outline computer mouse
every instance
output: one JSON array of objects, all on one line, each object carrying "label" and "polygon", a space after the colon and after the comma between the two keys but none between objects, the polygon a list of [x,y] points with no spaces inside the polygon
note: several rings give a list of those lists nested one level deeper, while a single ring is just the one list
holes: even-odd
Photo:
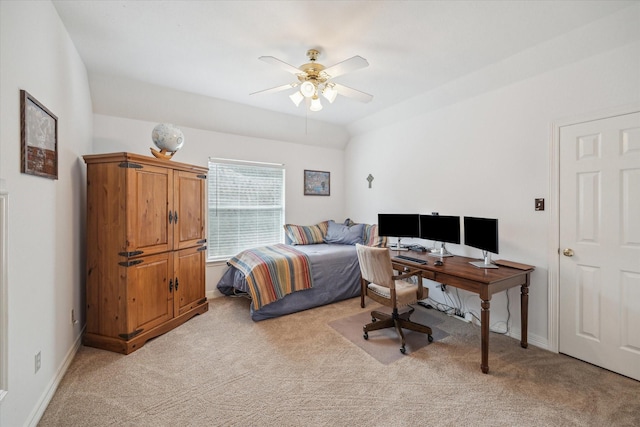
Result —
[{"label": "computer mouse", "polygon": [[434,263],[435,266],[442,266],[444,264],[443,261],[439,260],[436,260]]}]

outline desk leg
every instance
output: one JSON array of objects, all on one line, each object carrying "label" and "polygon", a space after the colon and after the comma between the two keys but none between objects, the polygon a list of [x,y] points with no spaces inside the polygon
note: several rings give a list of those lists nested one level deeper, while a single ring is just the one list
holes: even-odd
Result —
[{"label": "desk leg", "polygon": [[481,369],[483,373],[487,374],[489,370],[488,360],[489,342],[489,332],[490,310],[490,300],[482,300],[481,303]]},{"label": "desk leg", "polygon": [[528,347],[528,340],[527,336],[528,330],[528,306],[529,278],[529,274],[527,274],[525,283],[521,287],[521,347],[526,348]]}]

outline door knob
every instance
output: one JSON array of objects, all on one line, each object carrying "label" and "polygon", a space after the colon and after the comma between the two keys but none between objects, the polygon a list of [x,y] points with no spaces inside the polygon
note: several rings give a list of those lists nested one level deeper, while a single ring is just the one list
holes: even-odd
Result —
[{"label": "door knob", "polygon": [[574,255],[574,251],[570,248],[567,248],[563,250],[563,254],[568,257],[572,257]]}]

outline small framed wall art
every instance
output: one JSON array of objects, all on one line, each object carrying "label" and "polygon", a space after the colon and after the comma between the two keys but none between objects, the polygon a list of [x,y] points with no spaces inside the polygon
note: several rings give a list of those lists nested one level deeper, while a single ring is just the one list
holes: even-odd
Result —
[{"label": "small framed wall art", "polygon": [[304,170],[304,195],[330,196],[330,172],[310,170]]},{"label": "small framed wall art", "polygon": [[26,91],[21,89],[20,96],[21,144],[21,172],[53,179],[58,179],[58,153],[57,146],[58,138],[57,117]]}]

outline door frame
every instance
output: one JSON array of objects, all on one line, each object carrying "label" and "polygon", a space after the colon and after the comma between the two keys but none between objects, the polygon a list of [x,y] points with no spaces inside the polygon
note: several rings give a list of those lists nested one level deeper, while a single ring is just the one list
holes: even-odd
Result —
[{"label": "door frame", "polygon": [[4,189],[4,184],[2,179],[0,179],[0,403],[8,392],[8,306],[7,298],[8,296],[8,275],[7,271],[8,265],[8,233],[9,193]]},{"label": "door frame", "polygon": [[560,221],[559,198],[560,182],[559,178],[560,170],[560,131],[562,127],[628,114],[640,111],[640,104],[632,104],[568,118],[556,120],[551,123],[551,136],[550,159],[549,215],[548,266],[548,350],[559,353],[559,340],[560,326],[559,321],[560,303],[559,296],[560,292],[559,275],[560,253]]}]

